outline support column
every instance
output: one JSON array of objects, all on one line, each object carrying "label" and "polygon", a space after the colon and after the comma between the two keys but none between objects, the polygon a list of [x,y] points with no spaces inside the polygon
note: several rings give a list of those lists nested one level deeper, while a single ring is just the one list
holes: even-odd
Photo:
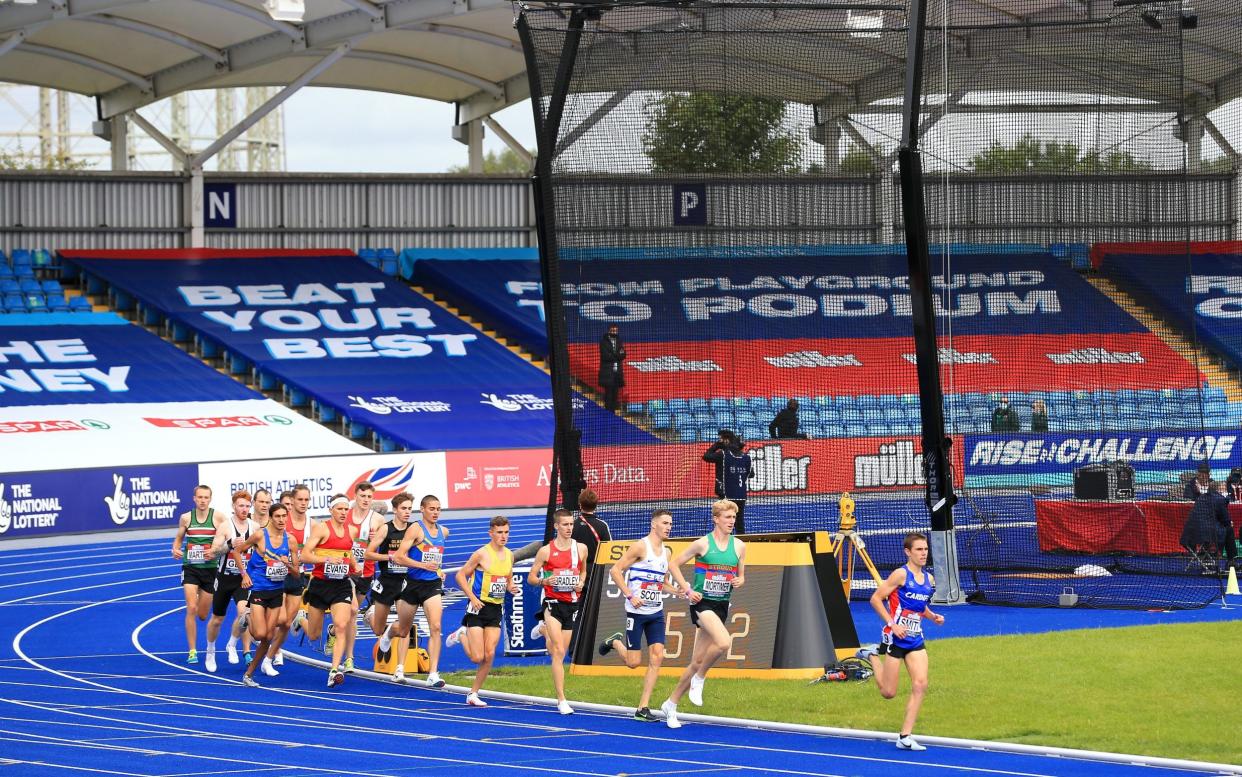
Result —
[{"label": "support column", "polygon": [[205,247],[203,170],[201,165],[192,165],[187,168],[188,176],[186,206],[186,223],[190,226],[189,248],[200,248]]},{"label": "support column", "polygon": [[483,150],[482,143],[484,131],[482,120],[478,119],[466,123],[454,125],[452,129],[452,138],[468,147],[468,173],[483,173]]},{"label": "support column", "polygon": [[1192,115],[1187,118],[1184,127],[1186,135],[1184,139],[1187,149],[1187,171],[1191,173],[1201,172],[1202,166],[1202,143],[1205,132],[1204,117],[1200,115]]},{"label": "support column", "polygon": [[127,171],[129,167],[128,138],[128,123],[126,116],[122,114],[109,119],[110,127],[111,170],[116,171]]}]

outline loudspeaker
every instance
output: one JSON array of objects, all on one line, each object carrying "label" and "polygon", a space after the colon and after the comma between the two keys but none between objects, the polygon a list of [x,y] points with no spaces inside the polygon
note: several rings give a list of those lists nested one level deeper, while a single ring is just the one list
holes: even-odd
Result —
[{"label": "loudspeaker", "polygon": [[1111,464],[1090,465],[1074,470],[1074,498],[1092,500],[1126,500],[1134,498],[1134,469],[1127,464],[1119,462]]}]

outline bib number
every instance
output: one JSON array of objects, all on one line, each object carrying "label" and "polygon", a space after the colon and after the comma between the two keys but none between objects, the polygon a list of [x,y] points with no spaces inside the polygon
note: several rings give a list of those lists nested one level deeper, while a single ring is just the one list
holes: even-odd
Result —
[{"label": "bib number", "polygon": [[288,575],[289,571],[287,565],[280,561],[277,561],[268,565],[266,571],[267,578],[272,581],[284,581]]},{"label": "bib number", "polygon": [[507,579],[503,578],[498,578],[490,581],[487,590],[487,598],[495,600],[502,600],[507,592]]},{"label": "bib number", "polygon": [[324,564],[324,576],[327,578],[337,580],[345,579],[349,573],[349,565],[343,561],[338,561],[334,562],[328,562]]},{"label": "bib number", "polygon": [[443,553],[441,549],[437,547],[432,546],[423,549],[422,558],[423,562],[439,567],[442,563],[443,557]]},{"label": "bib number", "polygon": [[406,567],[390,562],[387,567],[387,572],[390,574],[405,574],[410,570]]},{"label": "bib number", "polygon": [[661,584],[655,583],[645,583],[640,588],[638,592],[638,597],[645,606],[655,606],[661,604],[662,598]]},{"label": "bib number", "polygon": [[703,595],[711,597],[724,597],[730,594],[732,586],[732,576],[726,573],[712,573],[710,572],[705,575],[703,590]]},{"label": "bib number", "polygon": [[576,571],[564,570],[554,573],[548,582],[553,591],[565,593],[575,591],[577,587],[579,578]]},{"label": "bib number", "polygon": [[915,613],[904,613],[898,617],[896,624],[903,626],[906,630],[906,634],[907,638],[914,637],[918,637],[922,635],[922,623],[921,614]]},{"label": "bib number", "polygon": [[200,564],[206,562],[206,546],[199,544],[189,545],[185,557],[188,563],[195,564]]},{"label": "bib number", "polygon": [[365,562],[365,556],[366,548],[361,545],[355,544],[352,549],[353,553],[353,557],[356,563],[361,564]]},{"label": "bib number", "polygon": [[226,561],[223,573],[235,575],[240,574],[233,556],[229,556]]}]

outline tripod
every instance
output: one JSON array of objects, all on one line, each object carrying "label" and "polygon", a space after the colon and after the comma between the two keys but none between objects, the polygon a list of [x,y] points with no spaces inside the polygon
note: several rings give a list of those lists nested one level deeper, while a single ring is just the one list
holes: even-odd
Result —
[{"label": "tripod", "polygon": [[847,491],[839,498],[839,524],[838,531],[830,536],[829,545],[831,552],[836,556],[838,569],[846,599],[850,598],[856,559],[861,559],[877,586],[883,581],[867,551],[863,536],[857,529],[857,520],[855,516],[855,502]]}]

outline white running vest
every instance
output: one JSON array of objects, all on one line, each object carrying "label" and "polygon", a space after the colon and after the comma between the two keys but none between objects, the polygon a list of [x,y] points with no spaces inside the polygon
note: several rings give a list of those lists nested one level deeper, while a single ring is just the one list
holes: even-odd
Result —
[{"label": "white running vest", "polygon": [[662,587],[669,568],[671,551],[666,545],[660,555],[655,554],[648,538],[644,536],[643,540],[646,550],[645,558],[631,566],[626,572],[626,587],[641,600],[642,606],[635,608],[629,598],[624,602],[627,613],[647,615],[663,612],[663,600]]}]

